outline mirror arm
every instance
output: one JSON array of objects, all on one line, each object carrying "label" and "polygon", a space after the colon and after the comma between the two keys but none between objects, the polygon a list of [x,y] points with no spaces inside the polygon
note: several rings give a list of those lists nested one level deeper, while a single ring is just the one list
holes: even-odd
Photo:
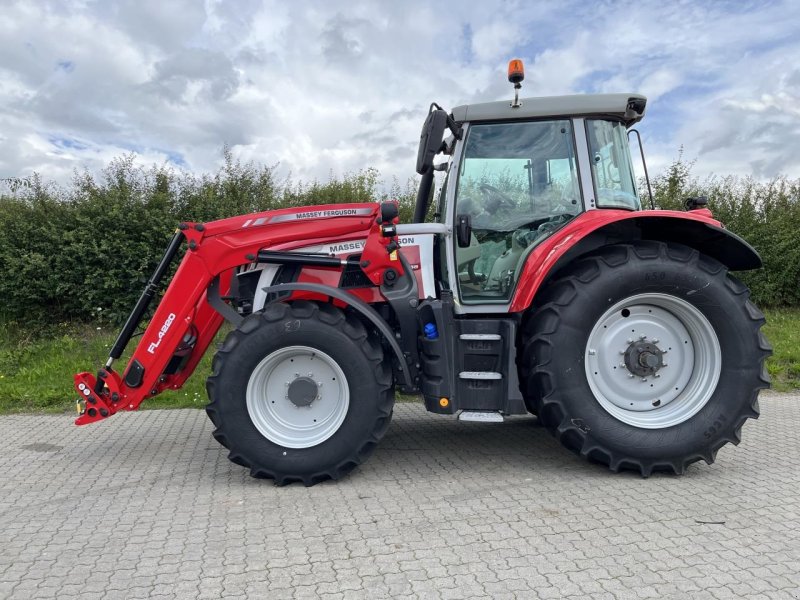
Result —
[{"label": "mirror arm", "polygon": [[448,127],[457,140],[461,140],[463,136],[463,129],[455,121],[449,113],[447,116],[447,123]]},{"label": "mirror arm", "polygon": [[[463,136],[463,130],[461,126],[460,127],[449,113],[446,116],[448,128],[457,140],[461,140]],[[440,110],[444,110],[438,103],[432,102],[429,109],[429,113],[435,109]]]},{"label": "mirror arm", "polygon": [[433,186],[434,178],[434,169],[432,168],[422,175],[418,189],[413,223],[420,223],[424,222],[428,207],[428,201],[430,196],[430,192]]}]

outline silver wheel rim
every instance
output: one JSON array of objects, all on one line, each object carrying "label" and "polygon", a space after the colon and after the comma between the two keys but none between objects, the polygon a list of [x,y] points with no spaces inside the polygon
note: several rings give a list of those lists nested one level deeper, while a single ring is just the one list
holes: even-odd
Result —
[{"label": "silver wheel rim", "polygon": [[615,304],[602,315],[590,333],[585,351],[585,367],[587,380],[597,402],[609,413],[622,422],[644,429],[662,429],[687,421],[705,406],[715,391],[720,376],[722,359],[719,341],[711,323],[695,306],[675,296],[657,293],[634,295]]},{"label": "silver wheel rim", "polygon": [[[349,387],[342,369],[328,354],[308,346],[290,346],[273,352],[263,359],[254,369],[248,382],[246,393],[247,409],[251,420],[260,433],[272,442],[287,448],[307,448],[318,445],[328,439],[339,429],[347,414],[349,406]],[[315,386],[316,396],[312,391]]]}]

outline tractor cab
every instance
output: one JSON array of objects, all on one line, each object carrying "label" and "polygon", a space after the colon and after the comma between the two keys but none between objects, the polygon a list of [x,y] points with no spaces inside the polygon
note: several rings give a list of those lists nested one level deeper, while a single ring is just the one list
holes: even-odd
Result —
[{"label": "tractor cab", "polygon": [[[434,170],[446,170],[447,176],[437,200],[435,219],[454,232],[451,240],[440,247],[441,277],[444,285],[454,292],[460,312],[507,312],[525,261],[533,249],[580,214],[596,209],[641,210],[642,204],[636,184],[626,130],[643,118],[647,98],[636,94],[603,94],[521,99],[459,106],[446,116],[442,109],[433,106],[423,129],[417,170],[423,175],[419,196],[417,216],[426,214]],[[450,128],[452,135],[436,149],[451,157],[448,162],[433,166],[437,136],[436,126]]]}]

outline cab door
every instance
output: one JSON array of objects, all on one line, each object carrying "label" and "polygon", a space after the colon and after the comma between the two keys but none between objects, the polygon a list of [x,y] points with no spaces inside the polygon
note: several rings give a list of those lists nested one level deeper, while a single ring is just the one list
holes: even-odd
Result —
[{"label": "cab door", "polygon": [[450,284],[464,312],[486,311],[501,312],[509,303],[526,257],[535,246],[584,210],[572,120],[560,120],[471,124],[467,129],[464,142],[456,153],[449,176],[447,200],[452,203],[449,216],[456,231],[459,223],[468,222],[472,229],[468,239],[454,234],[448,250],[452,257],[448,262],[452,274]]}]

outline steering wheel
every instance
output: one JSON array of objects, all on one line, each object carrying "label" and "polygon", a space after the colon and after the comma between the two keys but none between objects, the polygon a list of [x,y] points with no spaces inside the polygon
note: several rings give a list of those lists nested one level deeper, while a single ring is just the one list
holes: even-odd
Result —
[{"label": "steering wheel", "polygon": [[510,209],[511,208],[516,208],[516,204],[512,198],[497,188],[487,183],[481,183],[479,187],[484,199],[484,207],[486,211],[494,211],[501,207]]}]

